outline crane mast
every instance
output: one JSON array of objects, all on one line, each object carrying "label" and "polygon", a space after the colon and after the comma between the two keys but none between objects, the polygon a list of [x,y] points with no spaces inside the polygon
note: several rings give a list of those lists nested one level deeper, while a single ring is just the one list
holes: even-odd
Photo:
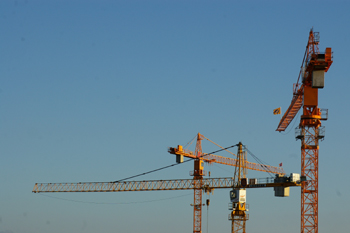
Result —
[{"label": "crane mast", "polygon": [[[200,233],[203,231],[201,230],[202,224],[202,189],[198,188],[195,188],[194,191],[193,213],[193,233]],[[203,176],[204,174],[202,157],[202,149],[201,142],[202,138],[200,134],[198,133],[195,151],[195,155],[196,157],[194,161],[194,164],[193,179],[196,183],[196,181],[202,185]]]},{"label": "crane mast", "polygon": [[308,181],[302,182],[301,191],[301,233],[318,233],[318,198],[319,148],[319,140],[324,139],[324,127],[321,127],[321,120],[327,120],[328,116],[328,110],[318,108],[318,89],[324,88],[324,75],[328,70],[332,63],[332,49],[327,47],[324,53],[320,53],[318,46],[319,42],[319,33],[315,32],[311,28],[302,64],[299,74],[297,82],[294,86],[293,91],[293,98],[291,104],[282,118],[278,126],[277,131],[284,131],[296,115],[300,108],[302,108],[302,114],[300,118],[300,123],[296,130],[296,139],[301,139],[301,175],[306,177]]},{"label": "crane mast", "polygon": [[[246,233],[246,222],[248,219],[248,214],[245,212],[247,211],[246,204],[246,192],[245,188],[240,188],[238,189],[234,189],[230,192],[231,200],[231,207],[232,211],[229,217],[231,221],[231,233]],[[246,166],[246,153],[243,148],[241,141],[238,145],[237,165],[235,168],[234,176],[234,180],[238,183],[242,183],[242,181],[246,183],[246,173],[247,175]]]}]

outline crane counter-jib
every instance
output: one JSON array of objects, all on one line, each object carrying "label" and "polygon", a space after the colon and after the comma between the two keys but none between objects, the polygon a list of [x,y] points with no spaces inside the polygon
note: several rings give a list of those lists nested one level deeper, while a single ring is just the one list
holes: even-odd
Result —
[{"label": "crane counter-jib", "polygon": [[[196,180],[194,179],[164,180],[134,181],[112,182],[91,182],[69,183],[36,183],[32,192],[36,193],[49,192],[114,192],[137,191],[150,191],[173,190],[187,190],[200,189],[207,190],[229,188],[252,188],[275,187],[279,187],[300,186],[300,181],[295,181],[291,182],[287,180],[282,182],[278,182],[273,178],[264,178],[264,182],[245,183],[248,181],[242,182],[239,184],[235,183],[233,177],[229,177],[225,178],[208,178]],[[259,179],[250,179],[254,181]]]},{"label": "crane counter-jib", "polygon": [[[243,168],[247,168],[246,169],[259,171],[266,172],[283,175],[286,174],[282,167],[278,167],[262,164],[245,161]],[[202,153],[200,159],[208,163],[214,163],[232,166],[237,166],[237,159],[211,154],[206,153]],[[198,158],[194,153],[188,150],[182,149],[182,146],[178,146],[178,148],[176,148],[170,147],[168,151],[169,153],[194,159]]]}]

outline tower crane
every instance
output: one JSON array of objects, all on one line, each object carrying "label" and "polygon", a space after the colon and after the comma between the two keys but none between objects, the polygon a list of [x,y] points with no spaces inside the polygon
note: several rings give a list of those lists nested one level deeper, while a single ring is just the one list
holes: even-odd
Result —
[{"label": "tower crane", "polygon": [[332,64],[332,52],[331,48],[326,48],[325,52],[321,53],[318,48],[319,40],[319,32],[314,32],[312,28],[310,31],[305,53],[297,81],[293,87],[293,97],[289,107],[282,117],[276,130],[280,132],[285,130],[302,107],[302,114],[300,118],[300,123],[296,130],[296,139],[301,139],[301,176],[306,176],[307,181],[302,182],[301,191],[301,233],[318,233],[318,178],[319,168],[318,164],[319,150],[319,140],[323,140],[325,135],[325,131],[321,124],[321,120],[327,120],[328,116],[328,109],[320,109],[318,106],[318,89],[324,88],[324,76]]},{"label": "tower crane", "polygon": [[[177,148],[170,147],[168,152],[176,155],[176,161],[179,162],[183,161],[183,157],[186,157],[194,159],[194,170],[192,174],[194,180],[199,180],[203,179],[204,172],[203,162],[223,164],[236,167],[235,172],[234,179],[237,185],[242,179],[246,179],[246,169],[274,173],[283,176],[285,173],[282,167],[277,167],[256,163],[248,162],[246,158],[246,153],[244,152],[242,143],[237,144],[238,148],[238,155],[231,153],[237,158],[230,158],[211,154],[203,153],[202,150],[201,141],[205,139],[225,150],[225,149],[198,132],[197,137],[196,149],[194,153],[189,150],[184,150],[180,144]],[[244,201],[241,201],[234,197],[234,202],[231,207],[232,211],[229,218],[232,222],[232,228],[231,226],[232,233],[241,232],[245,233],[245,223],[249,216],[246,214],[245,193],[245,188],[237,189],[233,192],[235,196],[244,195]],[[202,199],[202,191],[194,189],[193,221],[193,233],[201,233]]]},{"label": "tower crane", "polygon": [[[193,180],[202,180],[205,173],[203,166],[203,162],[210,163],[208,164],[215,163],[227,165],[235,167],[234,180],[235,184],[238,185],[242,179],[245,184],[247,181],[246,175],[247,173],[247,169],[272,173],[277,174],[282,177],[286,174],[285,173],[282,167],[277,167],[256,163],[248,162],[246,158],[246,151],[243,150],[243,144],[241,143],[237,144],[238,148],[238,156],[229,151],[227,151],[237,158],[230,158],[206,153],[202,153],[201,140],[205,139],[225,150],[227,148],[223,148],[204,136],[198,133],[197,138],[196,149],[194,153],[192,151],[184,149],[180,144],[177,148],[169,148],[168,152],[176,155],[176,161],[180,163],[183,161],[183,157],[186,157],[194,159],[194,171],[190,174],[194,176]],[[246,220],[248,220],[248,214],[245,214],[247,210],[245,200],[246,194],[244,186],[243,188],[235,188],[230,192],[231,198],[231,205],[230,209],[232,211],[229,217],[231,221],[231,232],[236,233],[241,232],[245,233]],[[201,221],[202,199],[202,190],[194,190],[193,233],[201,233]],[[285,189],[275,187],[275,196],[283,196]],[[243,196],[242,201],[237,197]],[[254,182],[254,179],[250,180]],[[233,194],[235,198],[232,197]]]},{"label": "tower crane", "polygon": [[[184,149],[180,145],[176,148],[169,147],[169,153],[176,155],[176,159],[179,163],[183,161],[183,157],[188,157],[194,159],[194,164],[193,179],[155,180],[131,181],[99,182],[58,183],[35,183],[32,193],[80,192],[116,192],[139,191],[181,190],[194,190],[194,210],[193,233],[201,233],[202,196],[202,192],[210,192],[215,189],[220,189],[229,188],[233,190],[230,193],[232,204],[232,212],[229,217],[232,219],[232,232],[245,232],[245,222],[247,219],[245,201],[245,193],[242,191],[248,188],[261,188],[274,187],[276,196],[288,196],[289,193],[280,195],[280,190],[289,190],[289,187],[300,186],[302,178],[292,176],[286,177],[282,167],[276,167],[248,162],[244,156],[242,143],[238,143],[238,154],[237,159],[228,158],[221,156],[210,154],[202,153],[201,144],[201,140],[206,137],[198,133],[195,153]],[[236,167],[234,177],[220,178],[203,178],[205,172],[203,169],[203,162],[224,164]],[[249,169],[261,171],[265,171],[264,168],[271,170],[268,172],[276,174],[276,178],[250,179],[252,182],[248,182],[245,176],[245,170]]]}]

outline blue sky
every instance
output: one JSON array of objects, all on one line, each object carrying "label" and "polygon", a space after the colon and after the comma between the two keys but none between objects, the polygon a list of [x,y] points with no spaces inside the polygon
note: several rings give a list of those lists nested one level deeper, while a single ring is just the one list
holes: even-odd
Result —
[{"label": "blue sky", "polygon": [[[116,232],[191,232],[193,192],[187,191],[112,193],[32,194],[32,188],[36,182],[76,182],[117,180],[174,163],[175,157],[167,153],[167,147],[189,142],[198,132],[224,147],[242,142],[260,159],[275,167],[282,162],[287,173],[300,171],[300,141],[295,141],[294,132],[298,120],[284,133],[275,132],[280,117],[272,114],[273,109],[281,106],[284,112],[292,99],[292,88],[297,79],[310,29],[320,32],[320,51],[332,46],[334,62],[326,75],[325,88],[319,91],[319,107],[329,109],[329,120],[323,123],[326,128],[326,139],[320,143],[319,226],[321,232],[346,231],[346,218],[350,204],[346,197],[350,190],[346,182],[349,160],[348,151],[349,79],[348,75],[350,6],[348,1],[203,1],[9,1],[5,0],[0,2],[0,121],[0,174],[1,178],[0,207],[0,233]],[[289,198],[275,198],[272,190],[247,190],[250,219],[247,223],[247,231],[272,232],[298,232],[300,228],[300,188],[292,188]],[[209,210],[203,210],[203,232],[218,232],[230,232],[228,214],[229,190],[215,190]],[[188,163],[135,179],[136,180],[165,179],[187,179],[194,165]],[[232,177],[233,167],[214,165],[206,168],[215,177]],[[210,152],[218,149],[208,142],[203,142],[203,152]],[[267,177],[268,173],[248,172],[248,177]]]}]

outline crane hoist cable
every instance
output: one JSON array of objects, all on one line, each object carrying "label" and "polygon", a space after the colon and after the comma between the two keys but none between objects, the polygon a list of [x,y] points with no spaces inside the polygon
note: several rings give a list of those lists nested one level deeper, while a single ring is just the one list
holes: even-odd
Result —
[{"label": "crane hoist cable", "polygon": [[[207,233],[209,232],[209,204],[207,203]],[[207,201],[209,200],[210,202],[210,199],[207,199]]]},{"label": "crane hoist cable", "polygon": [[[209,210],[210,200],[210,196],[209,192],[207,192],[207,196],[208,196],[206,201],[207,211],[207,233],[209,233]],[[209,172],[209,179],[210,177],[210,170]]]},{"label": "crane hoist cable", "polygon": [[[175,164],[168,165],[157,169],[151,170],[147,172],[142,173],[132,176],[122,179],[116,181],[112,181],[111,183],[115,183],[125,181],[129,179],[135,178],[141,176],[148,174],[168,168],[181,164],[182,163],[173,163]],[[208,155],[216,153],[221,151],[226,150],[230,148],[232,148],[238,145],[239,144],[237,144],[215,151],[207,154],[203,154],[203,155],[199,157],[204,157]],[[191,158],[189,159],[184,161],[183,163],[185,163],[193,160],[196,158]]]}]

